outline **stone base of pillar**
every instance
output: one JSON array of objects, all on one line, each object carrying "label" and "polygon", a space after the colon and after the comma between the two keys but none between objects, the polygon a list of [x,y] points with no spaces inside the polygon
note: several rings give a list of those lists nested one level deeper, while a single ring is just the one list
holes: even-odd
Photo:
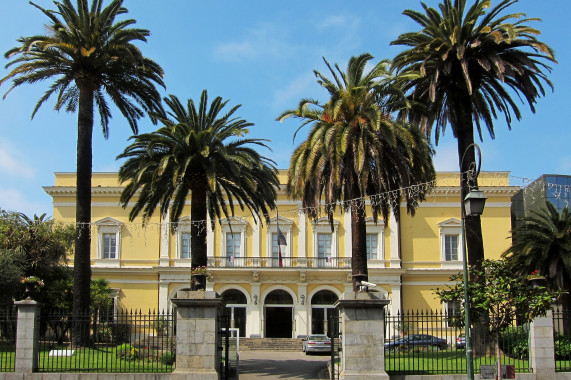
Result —
[{"label": "stone base of pillar", "polygon": [[390,379],[385,370],[384,347],[384,308],[390,301],[378,292],[346,292],[340,300],[334,306],[340,310],[342,342],[340,378],[346,380],[367,379]]},{"label": "stone base of pillar", "polygon": [[222,344],[220,332],[221,327],[218,317],[224,312],[224,304],[221,297],[213,291],[179,291],[176,297],[170,301],[177,306],[176,359],[176,369],[173,373],[173,379],[194,379],[217,380],[219,376],[219,371],[221,360],[221,352],[218,348]]}]

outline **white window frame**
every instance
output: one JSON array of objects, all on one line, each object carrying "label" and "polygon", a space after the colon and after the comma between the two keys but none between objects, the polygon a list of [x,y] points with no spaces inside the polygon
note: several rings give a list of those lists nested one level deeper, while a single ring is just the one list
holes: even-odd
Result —
[{"label": "white window frame", "polygon": [[313,257],[318,259],[318,234],[323,233],[327,233],[331,234],[331,258],[338,258],[338,231],[340,222],[334,218],[333,223],[333,231],[331,230],[331,226],[327,217],[322,217],[315,221],[312,221],[313,237]]},{"label": "white window frame", "polygon": [[[464,243],[462,234],[461,221],[455,218],[451,218],[447,220],[438,224],[440,231],[440,257],[441,263],[443,267],[454,267],[454,268],[462,266],[463,257],[462,246]],[[445,241],[448,235],[458,235],[458,245],[457,249],[458,255],[458,260],[450,261],[446,260],[446,246]]]},{"label": "white window frame", "polygon": [[[191,222],[190,224],[191,219],[188,215],[184,217],[179,219],[176,229],[175,236],[176,241],[175,246],[175,257],[176,261],[175,264],[190,265],[191,257],[185,258],[182,257],[182,238],[183,234],[190,234],[191,230]],[[192,252],[189,253],[192,255]],[[190,245],[189,248],[190,251]]]},{"label": "white window frame", "polygon": [[377,220],[377,223],[375,225],[373,217],[368,217],[370,218],[366,218],[366,234],[377,234],[377,258],[368,260],[371,263],[379,262],[385,260],[384,251],[384,235],[385,225],[383,220]]},{"label": "white window frame", "polygon": [[246,236],[247,222],[245,219],[237,217],[229,217],[221,220],[221,241],[221,255],[224,259],[228,257],[226,250],[226,233],[240,233],[240,250],[239,255],[234,255],[234,257],[246,257]]},{"label": "white window frame", "polygon": [[[95,222],[97,229],[97,254],[95,262],[95,266],[119,266],[121,258],[121,231],[123,223],[120,221],[110,217],[106,217]],[[103,258],[104,252],[104,234],[114,234],[115,236],[116,247],[115,258]]]},{"label": "white window frame", "polygon": [[277,229],[278,223],[280,229],[286,240],[287,245],[282,247],[282,257],[291,257],[292,239],[292,233],[293,221],[289,219],[283,217],[279,217],[279,220],[275,217],[271,218],[267,226],[266,241],[266,257],[271,258],[272,256],[272,234],[277,233]]}]

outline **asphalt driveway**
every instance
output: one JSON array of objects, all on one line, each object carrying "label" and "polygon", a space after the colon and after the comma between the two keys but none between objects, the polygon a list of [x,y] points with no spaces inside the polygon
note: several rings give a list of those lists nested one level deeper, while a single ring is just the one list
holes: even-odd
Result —
[{"label": "asphalt driveway", "polygon": [[266,351],[240,351],[240,372],[239,376],[240,380],[301,379],[328,379],[329,375],[327,369],[327,364],[330,359],[329,355],[306,355],[302,352]]}]

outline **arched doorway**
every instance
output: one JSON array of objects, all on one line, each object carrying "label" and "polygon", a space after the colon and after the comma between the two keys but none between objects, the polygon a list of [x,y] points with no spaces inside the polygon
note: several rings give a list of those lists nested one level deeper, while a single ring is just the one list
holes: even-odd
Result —
[{"label": "arched doorway", "polygon": [[335,302],[338,300],[338,296],[333,292],[329,290],[321,290],[314,294],[311,300],[312,321],[311,326],[311,334],[325,334],[328,330],[328,323],[329,319],[332,315],[336,315],[337,311],[334,307]]},{"label": "arched doorway", "polygon": [[245,295],[240,291],[236,289],[228,289],[222,293],[222,297],[224,301],[229,312],[230,318],[230,328],[239,328],[239,337],[246,337],[246,309],[247,299]]},{"label": "arched doorway", "polygon": [[265,329],[264,336],[271,338],[291,338],[293,334],[293,300],[290,294],[284,290],[278,289],[270,292],[266,297],[264,303],[265,319]]}]

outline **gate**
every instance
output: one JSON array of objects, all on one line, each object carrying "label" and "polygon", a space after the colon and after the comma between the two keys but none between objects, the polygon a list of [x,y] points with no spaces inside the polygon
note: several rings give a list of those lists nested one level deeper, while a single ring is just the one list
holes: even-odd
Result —
[{"label": "gate", "polygon": [[332,315],[329,317],[327,334],[331,341],[331,364],[330,362],[331,370],[330,372],[331,376],[331,380],[338,380],[340,377],[340,372],[341,368],[340,364],[341,341],[342,337],[340,333],[340,325],[341,321],[339,316]]},{"label": "gate", "polygon": [[219,328],[218,334],[220,334],[221,338],[220,340],[221,344],[217,349],[222,352],[220,366],[220,379],[224,380],[228,380],[230,377],[230,362],[229,357],[230,321],[230,316],[226,314],[218,316]]}]

